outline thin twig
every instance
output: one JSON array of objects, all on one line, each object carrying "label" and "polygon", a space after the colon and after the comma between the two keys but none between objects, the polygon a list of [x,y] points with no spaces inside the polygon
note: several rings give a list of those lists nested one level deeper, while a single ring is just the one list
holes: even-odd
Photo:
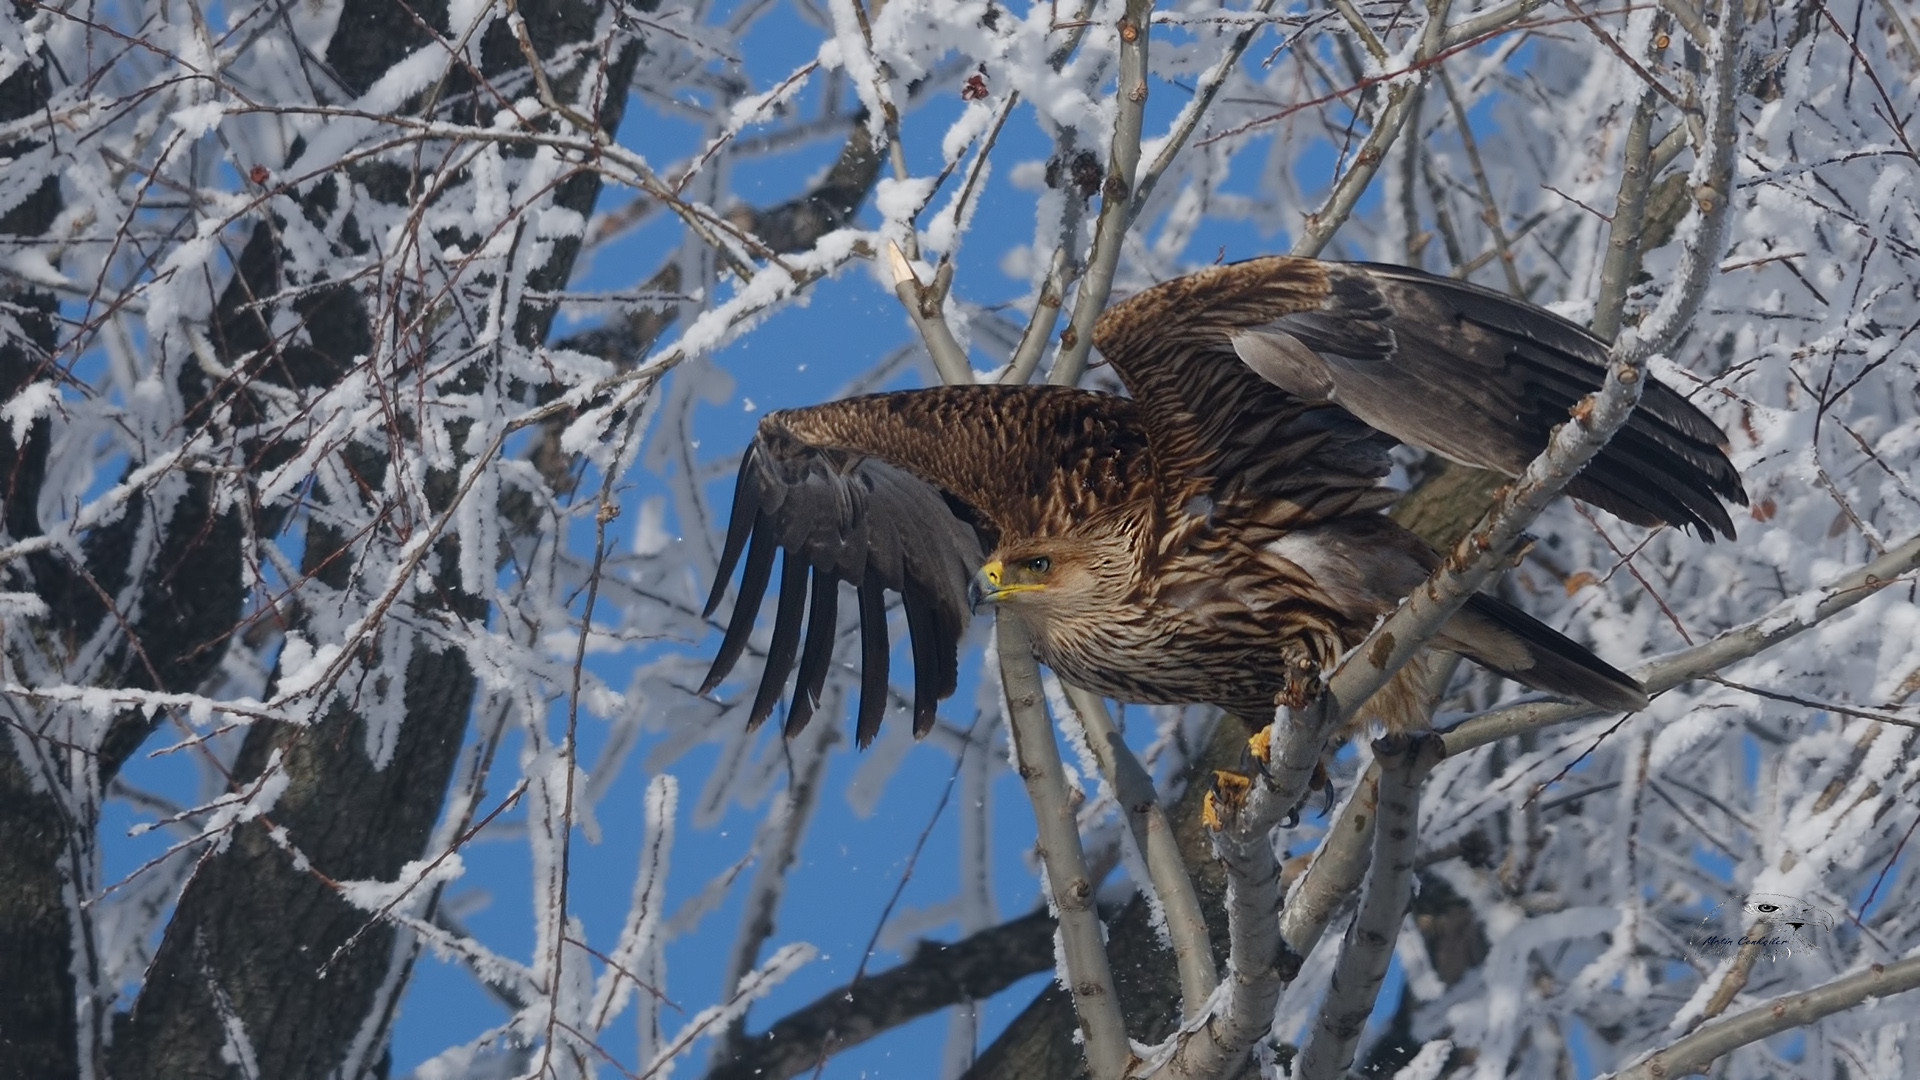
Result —
[{"label": "thin twig", "polygon": [[1440,62],[1434,69],[1448,100],[1482,207],[1482,219],[1492,234],[1494,246],[1511,294],[1523,298],[1527,294],[1516,267],[1513,250],[1501,218],[1501,211],[1484,167],[1465,107],[1444,64]]},{"label": "thin twig", "polygon": [[1387,101],[1347,172],[1340,176],[1319,209],[1308,216],[1289,253],[1311,258],[1320,254],[1335,232],[1346,222],[1400,132],[1412,108],[1418,87],[1424,84],[1429,63],[1442,51],[1442,30],[1451,0],[1435,0],[1416,57],[1404,73],[1414,77],[1391,83],[1387,89]]},{"label": "thin twig", "polygon": [[[1217,62],[1202,75],[1195,92],[1174,122],[1170,131],[1152,162],[1139,177],[1128,211],[1130,219],[1137,219],[1156,185],[1184,146],[1263,23],[1254,22],[1236,36]],[[1257,14],[1266,14],[1277,0],[1260,0],[1249,10]]]}]

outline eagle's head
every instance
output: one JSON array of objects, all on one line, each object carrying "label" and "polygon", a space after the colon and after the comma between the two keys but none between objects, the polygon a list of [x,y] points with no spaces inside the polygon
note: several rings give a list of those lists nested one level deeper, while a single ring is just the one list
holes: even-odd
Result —
[{"label": "eagle's head", "polygon": [[1005,607],[1042,626],[1057,619],[1083,618],[1116,608],[1124,602],[1131,562],[1125,543],[1115,536],[1055,536],[1027,539],[1001,545],[974,576],[969,587],[969,600],[976,611],[987,602]]}]

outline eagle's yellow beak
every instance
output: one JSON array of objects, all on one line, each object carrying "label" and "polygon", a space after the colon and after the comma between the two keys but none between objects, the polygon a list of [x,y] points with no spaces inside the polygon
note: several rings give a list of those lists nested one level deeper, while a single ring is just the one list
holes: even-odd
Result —
[{"label": "eagle's yellow beak", "polygon": [[1003,561],[997,559],[988,562],[974,575],[969,584],[968,594],[970,609],[976,611],[982,602],[997,602],[1010,594],[1044,588],[1043,584],[1008,581]]}]

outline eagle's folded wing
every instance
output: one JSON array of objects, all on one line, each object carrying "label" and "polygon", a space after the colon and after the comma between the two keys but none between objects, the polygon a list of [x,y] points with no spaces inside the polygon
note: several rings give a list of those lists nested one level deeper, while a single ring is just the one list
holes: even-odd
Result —
[{"label": "eagle's folded wing", "polygon": [[[1275,257],[1216,267],[1143,291],[1104,316],[1095,339],[1166,441],[1226,448],[1246,443],[1245,430],[1281,414],[1311,416],[1310,409],[1333,407],[1396,440],[1513,477],[1544,448],[1553,427],[1604,380],[1607,346],[1582,327],[1529,304],[1472,284],[1400,267]],[[1637,523],[1689,525],[1705,536],[1734,533],[1724,502],[1748,501],[1719,428],[1666,384],[1650,379],[1628,424],[1568,487],[1568,493]],[[1245,452],[1221,455],[1217,467],[1228,473],[1259,457]]]}]

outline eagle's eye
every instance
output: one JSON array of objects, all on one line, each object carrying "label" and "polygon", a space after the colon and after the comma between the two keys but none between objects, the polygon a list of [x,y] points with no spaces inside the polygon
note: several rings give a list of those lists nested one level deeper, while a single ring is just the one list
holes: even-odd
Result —
[{"label": "eagle's eye", "polygon": [[1763,903],[1756,906],[1757,910],[1768,913],[1774,912],[1780,910],[1778,906],[1770,903]]},{"label": "eagle's eye", "polygon": [[1050,568],[1050,559],[1044,555],[1030,559],[1026,563],[1026,568],[1037,574],[1045,574]]}]

